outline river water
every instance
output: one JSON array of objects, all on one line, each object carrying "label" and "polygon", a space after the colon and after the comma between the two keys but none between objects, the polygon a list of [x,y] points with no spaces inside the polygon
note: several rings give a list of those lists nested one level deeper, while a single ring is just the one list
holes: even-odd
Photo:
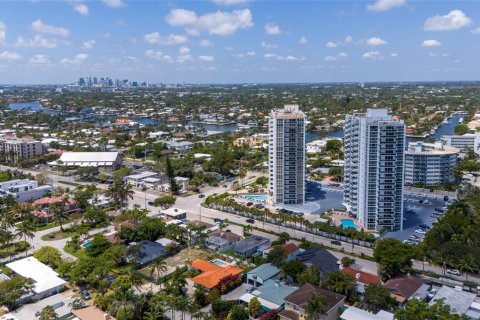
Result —
[{"label": "river water", "polygon": [[[439,140],[442,135],[447,135],[454,134],[454,130],[459,121],[464,115],[454,114],[449,120],[447,124],[441,124],[434,134],[428,137],[434,138],[434,140]],[[9,108],[13,110],[17,110],[40,111],[52,115],[58,114],[61,112],[45,109],[39,102],[23,102],[21,103],[10,103]],[[210,131],[233,132],[239,128],[237,124],[222,125],[208,124],[197,124],[190,122],[187,124]],[[151,125],[155,126],[162,122],[152,118],[132,118],[132,121],[134,121],[144,125]],[[114,116],[108,116],[89,113],[72,113],[72,116],[80,116],[92,118],[110,118]],[[317,132],[311,131],[306,131],[306,141],[307,143],[321,138]],[[338,130],[327,133],[327,137],[332,137],[343,138],[344,134],[343,128]],[[415,138],[407,137],[406,142],[422,141],[424,138]]]}]

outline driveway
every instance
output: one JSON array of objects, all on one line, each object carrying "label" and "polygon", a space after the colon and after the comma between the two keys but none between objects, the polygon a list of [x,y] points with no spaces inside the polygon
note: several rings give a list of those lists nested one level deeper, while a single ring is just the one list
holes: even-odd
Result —
[{"label": "driveway", "polygon": [[226,294],[221,297],[224,300],[229,300],[229,301],[233,300],[237,300],[246,293],[246,290],[252,286],[245,283],[242,283],[241,285],[233,290]]}]

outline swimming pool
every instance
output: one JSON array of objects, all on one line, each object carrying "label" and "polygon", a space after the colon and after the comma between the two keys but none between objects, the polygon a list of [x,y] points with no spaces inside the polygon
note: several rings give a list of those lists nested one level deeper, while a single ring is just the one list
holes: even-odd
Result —
[{"label": "swimming pool", "polygon": [[344,229],[351,228],[358,229],[358,225],[357,227],[352,219],[343,219],[339,222],[341,222],[340,226]]},{"label": "swimming pool", "polygon": [[267,201],[268,197],[267,195],[245,195],[244,198],[249,200],[260,201]]},{"label": "swimming pool", "polygon": [[86,241],[80,245],[81,247],[81,248],[85,249],[91,246],[92,241],[91,239]]},{"label": "swimming pool", "polygon": [[218,266],[222,267],[226,267],[228,264],[228,263],[222,260],[216,259],[215,259],[210,262]]}]

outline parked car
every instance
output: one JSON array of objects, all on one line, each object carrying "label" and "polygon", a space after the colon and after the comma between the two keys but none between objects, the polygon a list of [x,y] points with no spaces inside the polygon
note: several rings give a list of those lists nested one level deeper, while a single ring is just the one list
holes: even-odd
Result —
[{"label": "parked car", "polygon": [[444,201],[448,201],[449,199],[449,197],[448,196],[444,196],[443,199]]},{"label": "parked car", "polygon": [[447,272],[449,274],[459,276],[461,275],[460,271],[456,269],[447,269],[446,273]]},{"label": "parked car", "polygon": [[430,203],[429,200],[425,200],[424,203],[425,204],[429,204]]},{"label": "parked car", "polygon": [[254,207],[258,209],[263,209],[264,207],[264,205],[262,204],[255,204]]},{"label": "parked car", "polygon": [[252,206],[253,204],[253,202],[248,202],[247,201],[246,206]]},{"label": "parked car", "polygon": [[252,218],[248,218],[250,219],[246,219],[246,222],[251,224],[255,223],[255,220]]},{"label": "parked car", "polygon": [[331,240],[330,243],[334,245],[342,245],[341,241],[337,240]]},{"label": "parked car", "polygon": [[153,206],[154,204],[154,202],[152,201],[148,201],[148,205]]},{"label": "parked car", "polygon": [[224,220],[219,218],[215,218],[212,220],[216,223],[222,223],[223,221]]},{"label": "parked car", "polygon": [[420,227],[418,228],[427,229],[427,230],[430,229],[430,226],[429,226],[425,224],[422,224],[418,226]]},{"label": "parked car", "polygon": [[203,198],[206,196],[203,194],[199,194],[198,198],[199,196],[199,198]]},{"label": "parked car", "polygon": [[91,298],[91,297],[90,293],[86,290],[83,290],[80,292],[82,296],[83,296],[85,300],[90,300]]},{"label": "parked car", "polygon": [[415,233],[422,234],[426,234],[426,231],[422,229],[417,229],[416,228]]},{"label": "parked car", "polygon": [[420,199],[422,200],[419,200],[419,203],[422,204],[424,203],[424,200]]}]

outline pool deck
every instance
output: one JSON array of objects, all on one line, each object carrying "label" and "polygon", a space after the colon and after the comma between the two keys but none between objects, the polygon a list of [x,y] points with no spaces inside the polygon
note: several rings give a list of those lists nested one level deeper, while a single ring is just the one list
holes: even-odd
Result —
[{"label": "pool deck", "polygon": [[358,220],[352,217],[345,213],[335,213],[331,215],[332,220],[336,226],[341,226],[341,220],[348,219],[353,221],[355,225],[358,229],[356,230],[360,230],[363,228],[358,221]]}]

